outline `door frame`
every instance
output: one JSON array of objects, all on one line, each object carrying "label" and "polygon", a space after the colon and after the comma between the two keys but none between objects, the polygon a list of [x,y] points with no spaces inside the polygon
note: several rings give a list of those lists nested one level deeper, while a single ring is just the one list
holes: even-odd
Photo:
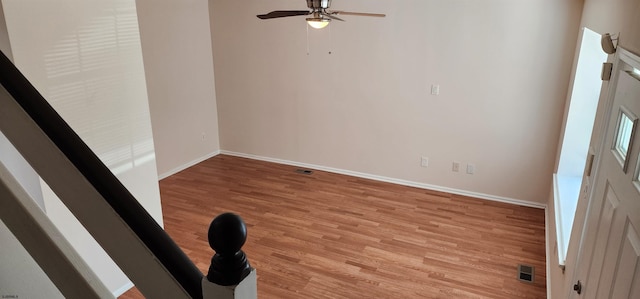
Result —
[{"label": "door frame", "polygon": [[[601,168],[603,154],[610,150],[606,141],[606,135],[609,129],[610,117],[612,111],[614,99],[619,78],[620,71],[627,65],[640,70],[640,56],[637,55],[619,46],[613,60],[613,67],[610,80],[608,84],[603,110],[600,115],[600,125],[596,129],[598,133],[597,149],[592,168],[592,177],[590,180],[594,185],[601,175]],[[588,233],[588,223],[593,207],[595,191],[595,186],[590,186],[587,198],[588,200],[586,212],[582,226],[582,230],[575,265],[570,282],[572,284],[577,281],[580,271],[580,262],[583,258],[586,237]],[[566,286],[569,293],[568,298],[575,298],[576,294],[570,286]]]}]

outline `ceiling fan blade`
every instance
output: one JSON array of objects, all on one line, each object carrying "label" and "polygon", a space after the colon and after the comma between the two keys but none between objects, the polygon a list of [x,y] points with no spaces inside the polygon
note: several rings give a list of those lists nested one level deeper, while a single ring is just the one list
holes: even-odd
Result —
[{"label": "ceiling fan blade", "polygon": [[386,17],[386,15],[385,14],[371,13],[352,12],[345,11],[332,11],[331,14],[344,15],[364,16],[369,17]]},{"label": "ceiling fan blade", "polygon": [[294,16],[304,15],[308,15],[312,12],[308,11],[297,11],[289,10],[287,11],[273,11],[266,14],[258,15],[257,16],[258,18],[263,19],[267,19],[278,18]]},{"label": "ceiling fan blade", "polygon": [[322,16],[326,16],[326,17],[336,20],[345,22],[343,21],[346,21],[342,19],[332,15],[329,13],[321,13]]}]

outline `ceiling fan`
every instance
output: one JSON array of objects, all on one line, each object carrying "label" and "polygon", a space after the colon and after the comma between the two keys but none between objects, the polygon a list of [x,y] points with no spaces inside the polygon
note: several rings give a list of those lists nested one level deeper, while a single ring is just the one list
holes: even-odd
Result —
[{"label": "ceiling fan", "polygon": [[306,0],[307,4],[310,10],[283,10],[273,11],[266,14],[257,15],[258,18],[263,19],[269,19],[305,15],[310,15],[312,16],[306,19],[307,23],[314,28],[320,29],[326,27],[331,20],[345,21],[335,15],[350,15],[374,17],[385,17],[385,14],[355,12],[337,11],[327,11],[331,4],[331,0]]}]

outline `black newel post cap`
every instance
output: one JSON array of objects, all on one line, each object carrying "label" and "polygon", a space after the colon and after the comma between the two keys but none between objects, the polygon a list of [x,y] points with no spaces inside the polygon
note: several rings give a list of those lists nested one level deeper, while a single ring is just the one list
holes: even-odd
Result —
[{"label": "black newel post cap", "polygon": [[208,240],[211,247],[216,253],[212,258],[207,278],[211,282],[220,285],[226,286],[237,285],[246,277],[251,273],[251,267],[245,254],[241,249],[245,242],[247,236],[246,225],[239,215],[231,213],[225,213],[218,216],[211,222],[208,233]]}]

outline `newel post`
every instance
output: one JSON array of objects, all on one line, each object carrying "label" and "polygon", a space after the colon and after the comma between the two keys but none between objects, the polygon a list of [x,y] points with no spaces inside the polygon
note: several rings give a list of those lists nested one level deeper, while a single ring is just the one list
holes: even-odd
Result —
[{"label": "newel post", "polygon": [[216,252],[212,258],[208,274],[204,277],[202,282],[203,294],[203,299],[257,299],[257,286],[256,271],[251,267],[245,254],[241,249],[245,242],[247,235],[246,226],[242,219],[238,215],[231,213],[225,213],[218,216],[211,222],[208,233],[208,241],[212,249]]}]

